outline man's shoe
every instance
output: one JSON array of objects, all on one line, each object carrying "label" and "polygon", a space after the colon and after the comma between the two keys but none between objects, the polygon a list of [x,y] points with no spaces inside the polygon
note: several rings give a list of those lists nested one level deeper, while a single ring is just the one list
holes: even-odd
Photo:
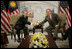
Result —
[{"label": "man's shoe", "polygon": [[16,42],[16,39],[14,39],[14,42]]},{"label": "man's shoe", "polygon": [[54,40],[55,42],[57,38],[53,38]]},{"label": "man's shoe", "polygon": [[21,41],[21,39],[19,39],[16,41],[20,43]]}]

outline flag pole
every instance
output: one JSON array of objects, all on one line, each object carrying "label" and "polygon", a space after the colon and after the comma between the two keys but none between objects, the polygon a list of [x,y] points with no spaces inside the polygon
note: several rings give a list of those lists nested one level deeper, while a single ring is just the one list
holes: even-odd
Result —
[{"label": "flag pole", "polygon": [[60,0],[59,2],[58,6],[59,4],[58,9],[58,13],[60,13]]}]

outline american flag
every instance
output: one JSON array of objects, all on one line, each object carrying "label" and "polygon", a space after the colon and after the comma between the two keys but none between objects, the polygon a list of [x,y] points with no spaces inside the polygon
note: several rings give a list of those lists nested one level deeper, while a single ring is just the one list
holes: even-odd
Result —
[{"label": "american flag", "polygon": [[9,21],[9,17],[7,13],[6,8],[3,1],[1,1],[1,33],[6,33],[4,32],[9,33],[10,33],[11,29],[11,27]]},{"label": "american flag", "polygon": [[59,10],[60,8],[60,13],[65,14],[66,14],[65,18],[66,16],[66,23],[65,30],[67,30],[70,26],[71,28],[71,18],[69,10],[69,6],[68,1],[60,1],[60,6]]},{"label": "american flag", "polygon": [[[17,7],[17,2],[15,1],[10,1],[9,4],[8,10],[8,14],[9,16],[17,14],[19,14],[18,5]],[[15,7],[11,7],[14,5],[15,5]],[[11,4],[11,5],[10,6],[10,4]]]}]

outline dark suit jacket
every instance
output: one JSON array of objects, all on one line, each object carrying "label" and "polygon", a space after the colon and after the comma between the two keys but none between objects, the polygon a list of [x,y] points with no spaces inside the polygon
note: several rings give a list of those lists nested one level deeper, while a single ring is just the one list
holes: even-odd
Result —
[{"label": "dark suit jacket", "polygon": [[48,16],[44,17],[46,18],[40,23],[43,24],[46,22],[49,22],[50,26],[54,26],[53,27],[58,24],[59,26],[61,21],[58,15],[54,13],[52,15],[51,13],[52,21],[49,20]]},{"label": "dark suit jacket", "polygon": [[29,24],[30,25],[32,23],[28,22],[28,17],[24,17],[24,15],[22,15],[17,22],[15,26],[15,29],[20,30],[24,28],[25,26],[25,24]]}]

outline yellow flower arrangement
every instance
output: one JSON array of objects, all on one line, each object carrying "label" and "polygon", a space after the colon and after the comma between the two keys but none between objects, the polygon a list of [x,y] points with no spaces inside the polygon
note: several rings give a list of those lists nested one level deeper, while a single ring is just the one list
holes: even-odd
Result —
[{"label": "yellow flower arrangement", "polygon": [[48,42],[44,34],[40,32],[37,32],[39,33],[35,33],[32,37],[31,35],[30,44],[30,46],[28,47],[33,48],[48,48],[49,47]]}]

